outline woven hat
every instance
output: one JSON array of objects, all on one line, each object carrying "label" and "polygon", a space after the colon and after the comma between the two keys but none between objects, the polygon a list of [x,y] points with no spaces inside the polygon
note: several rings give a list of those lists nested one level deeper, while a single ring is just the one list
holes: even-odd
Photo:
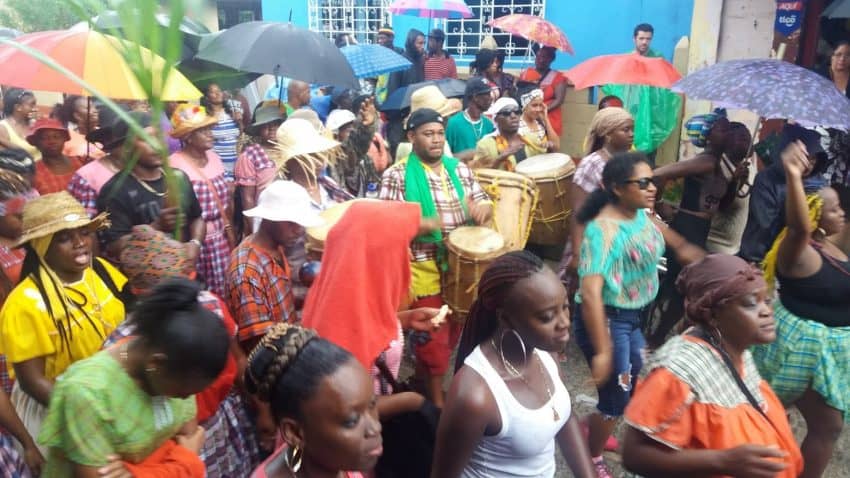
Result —
[{"label": "woven hat", "polygon": [[453,99],[446,98],[436,85],[429,85],[418,89],[411,94],[411,112],[424,108],[428,108],[436,111],[445,118],[447,118],[462,109],[462,104],[460,100],[452,98]]},{"label": "woven hat", "polygon": [[193,274],[193,265],[186,253],[185,245],[162,232],[154,229],[149,225],[138,225],[133,227],[120,254],[121,267],[134,293],[146,293],[163,280],[169,278],[181,277],[188,278]]},{"label": "woven hat", "polygon": [[279,121],[282,122],[287,119],[285,112],[281,110],[280,106],[275,103],[264,103],[255,110],[253,123],[245,131],[250,135],[255,136],[259,134],[259,130],[262,126]]},{"label": "woven hat", "polygon": [[66,127],[58,120],[51,118],[41,118],[36,120],[29,133],[26,137],[26,141],[31,145],[36,146],[35,144],[39,131],[44,130],[58,130],[64,132],[66,141],[70,140],[70,136]]},{"label": "woven hat", "polygon": [[174,138],[183,139],[191,133],[199,129],[219,123],[217,119],[208,115],[205,108],[202,106],[186,104],[182,104],[177,107],[172,115],[171,121],[173,129],[169,134]]},{"label": "woven hat", "polygon": [[106,213],[100,213],[92,219],[87,214],[84,208],[75,198],[65,191],[44,195],[33,199],[27,202],[23,209],[22,234],[15,245],[20,246],[33,239],[43,237],[64,230],[75,229],[88,226],[95,230],[104,228],[109,226]]},{"label": "woven hat", "polygon": [[319,133],[313,125],[308,120],[290,117],[277,129],[275,142],[277,149],[281,152],[284,162],[295,156],[307,155],[324,152],[334,148],[341,144],[337,141],[330,139]]}]

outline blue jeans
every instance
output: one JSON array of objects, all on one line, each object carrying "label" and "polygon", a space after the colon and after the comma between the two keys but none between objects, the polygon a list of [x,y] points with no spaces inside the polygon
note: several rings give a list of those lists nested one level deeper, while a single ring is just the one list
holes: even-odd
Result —
[{"label": "blue jeans", "polygon": [[[613,367],[611,375],[604,385],[597,388],[599,398],[597,408],[599,412],[608,417],[617,417],[622,416],[631,396],[643,363],[642,353],[646,344],[641,331],[642,318],[644,309],[622,309],[606,305],[605,310],[613,347]],[[574,325],[574,336],[589,365],[594,355],[594,349],[582,318],[581,304],[577,304]]]}]

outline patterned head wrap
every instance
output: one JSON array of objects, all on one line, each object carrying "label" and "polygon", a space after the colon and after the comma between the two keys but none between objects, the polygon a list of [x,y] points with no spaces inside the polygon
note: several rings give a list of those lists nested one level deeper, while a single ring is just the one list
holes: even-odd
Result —
[{"label": "patterned head wrap", "polygon": [[596,112],[592,120],[587,137],[585,141],[585,147],[588,149],[587,154],[591,154],[596,150],[594,144],[601,148],[601,145],[596,145],[607,135],[616,130],[634,122],[632,115],[625,109],[618,107],[608,107]]},{"label": "patterned head wrap", "polygon": [[542,89],[536,88],[521,95],[520,99],[520,103],[523,110],[525,110],[530,103],[536,99],[540,99],[543,100],[544,96]]},{"label": "patterned head wrap", "polygon": [[694,321],[706,324],[710,322],[715,308],[732,299],[766,287],[766,283],[759,268],[736,256],[721,254],[710,254],[700,261],[686,266],[681,272],[676,281],[676,286],[685,297],[685,305],[688,318]]},{"label": "patterned head wrap", "polygon": [[191,278],[193,274],[193,267],[186,254],[185,245],[154,229],[148,225],[138,225],[133,227],[120,256],[121,268],[127,277],[130,286],[134,294],[143,294],[148,292],[165,279],[178,277]]},{"label": "patterned head wrap", "polygon": [[718,119],[727,117],[726,109],[721,108],[717,108],[711,113],[696,115],[689,119],[685,124],[686,132],[692,144],[698,147],[704,148],[707,144],[707,138],[714,124]]}]

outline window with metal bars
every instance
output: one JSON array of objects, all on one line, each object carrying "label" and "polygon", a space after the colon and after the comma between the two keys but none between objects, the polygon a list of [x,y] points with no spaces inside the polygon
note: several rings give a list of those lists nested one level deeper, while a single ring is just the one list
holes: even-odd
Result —
[{"label": "window with metal bars", "polygon": [[505,67],[518,67],[523,65],[529,53],[529,42],[525,39],[490,27],[487,23],[495,18],[511,14],[529,14],[544,17],[546,0],[464,0],[475,16],[471,18],[456,20],[444,20],[443,24],[446,35],[445,48],[451,54],[464,59],[473,59],[483,39],[489,35],[493,36],[500,50],[505,53]]},{"label": "window with metal bars", "polygon": [[359,43],[375,43],[378,31],[383,24],[392,24],[392,16],[387,8],[392,0],[308,0],[308,12],[310,29],[321,33],[334,41],[340,34],[353,34]]}]

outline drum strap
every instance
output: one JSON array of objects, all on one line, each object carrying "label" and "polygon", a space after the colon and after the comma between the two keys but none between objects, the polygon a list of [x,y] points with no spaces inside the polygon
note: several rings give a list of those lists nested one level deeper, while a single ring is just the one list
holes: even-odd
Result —
[{"label": "drum strap", "polygon": [[[427,218],[438,217],[438,212],[431,188],[423,164],[415,153],[411,153],[408,157],[405,172],[405,201],[420,203],[423,217]],[[457,173],[458,160],[444,155],[442,159],[443,166],[450,179],[464,213],[464,218],[469,216],[465,199],[465,192]],[[418,236],[415,240],[426,243],[434,243],[437,247],[438,264],[443,271],[447,269],[446,253],[441,229],[437,229],[431,233]]]}]

